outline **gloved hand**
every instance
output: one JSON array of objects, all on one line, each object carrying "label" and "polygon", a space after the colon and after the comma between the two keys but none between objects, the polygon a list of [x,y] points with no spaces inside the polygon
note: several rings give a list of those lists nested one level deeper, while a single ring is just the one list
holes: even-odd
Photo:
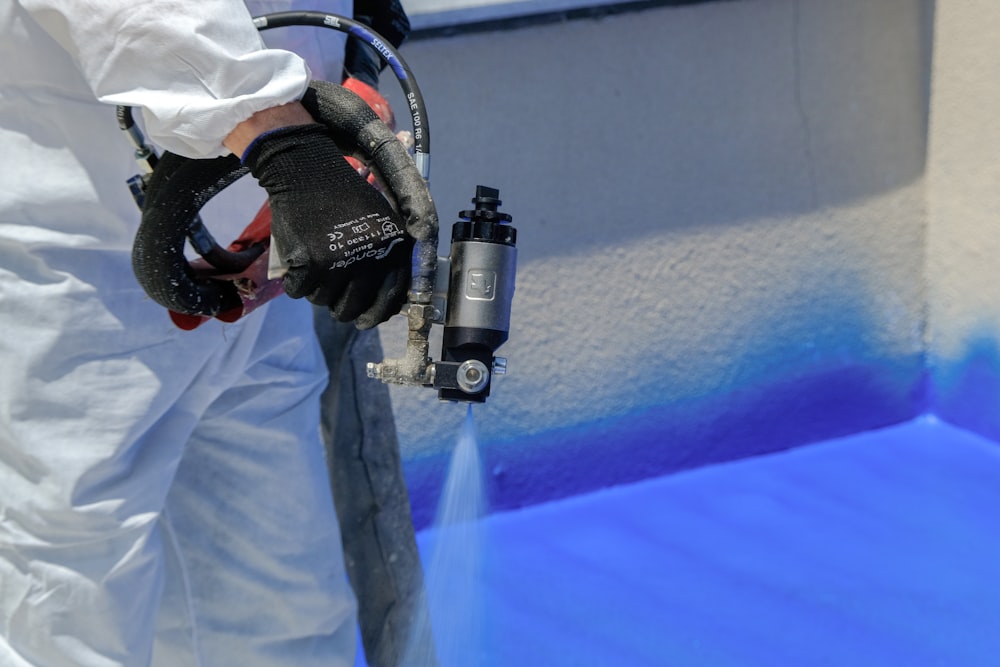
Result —
[{"label": "gloved hand", "polygon": [[[292,267],[285,284],[289,293],[331,307],[336,318],[350,320],[354,315],[359,328],[370,328],[399,311],[407,295],[412,238],[420,244],[412,257],[422,281],[426,270],[436,264],[437,214],[426,184],[405,147],[356,94],[329,82],[313,81],[300,103],[321,125],[290,126],[261,136],[244,152],[246,167],[234,155],[206,160],[189,159],[167,152],[161,157],[147,187],[142,219],[133,246],[132,259],[135,276],[149,297],[171,311],[191,316],[228,318],[250,310],[271,295],[271,284],[255,277],[240,258],[224,258],[228,271],[202,271],[199,263],[189,263],[183,250],[203,205],[252,167],[270,193],[275,210],[275,242],[269,250]],[[386,186],[384,197],[367,185],[345,161],[340,150],[365,156]],[[247,241],[261,240],[248,229]],[[213,266],[224,266],[209,258]]]},{"label": "gloved hand", "polygon": [[284,279],[284,291],[293,298],[305,297],[315,304],[329,307],[333,316],[340,321],[354,321],[358,328],[371,328],[399,312],[405,301],[409,282],[413,240],[405,232],[403,222],[382,195],[368,185],[347,162],[324,125],[315,124],[283,128],[261,135],[248,148],[242,160],[268,194],[272,216],[273,252],[289,267]]}]

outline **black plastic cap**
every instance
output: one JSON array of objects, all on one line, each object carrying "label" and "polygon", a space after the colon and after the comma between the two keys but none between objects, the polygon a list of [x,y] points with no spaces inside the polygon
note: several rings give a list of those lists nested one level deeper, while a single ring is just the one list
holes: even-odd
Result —
[{"label": "black plastic cap", "polygon": [[497,211],[502,202],[499,198],[499,190],[487,186],[477,185],[476,190],[476,196],[470,201],[475,205],[477,210],[482,210]]},{"label": "black plastic cap", "polygon": [[499,212],[498,209],[502,202],[499,198],[499,189],[478,185],[476,189],[476,196],[471,200],[477,207],[473,210],[468,210],[458,213],[462,220],[454,224],[452,230],[452,242],[476,241],[501,244],[513,246],[516,244],[516,229],[508,224],[513,218],[508,214]]}]

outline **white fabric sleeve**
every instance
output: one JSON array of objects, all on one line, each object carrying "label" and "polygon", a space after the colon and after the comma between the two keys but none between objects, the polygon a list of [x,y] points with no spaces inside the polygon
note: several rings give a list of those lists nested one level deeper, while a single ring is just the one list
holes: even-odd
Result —
[{"label": "white fabric sleeve", "polygon": [[229,153],[221,143],[235,126],[258,111],[302,98],[311,75],[303,59],[291,52],[266,48],[242,0],[19,0],[41,26],[73,56],[96,97],[104,103],[141,107],[147,136],[163,148],[188,157],[212,157]]}]

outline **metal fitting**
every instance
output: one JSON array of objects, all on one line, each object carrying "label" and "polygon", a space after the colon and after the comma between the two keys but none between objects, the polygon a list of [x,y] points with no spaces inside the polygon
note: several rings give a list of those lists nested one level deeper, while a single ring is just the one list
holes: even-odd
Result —
[{"label": "metal fitting", "polygon": [[490,373],[483,363],[474,359],[463,361],[459,366],[456,378],[459,388],[466,393],[473,394],[480,392],[487,386],[490,378]]}]

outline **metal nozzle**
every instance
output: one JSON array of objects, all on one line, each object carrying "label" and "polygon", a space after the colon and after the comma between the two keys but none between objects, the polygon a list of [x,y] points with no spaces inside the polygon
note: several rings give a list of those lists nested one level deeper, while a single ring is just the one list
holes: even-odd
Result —
[{"label": "metal nozzle", "polygon": [[490,374],[485,365],[481,362],[475,359],[471,359],[463,362],[459,365],[456,376],[457,383],[460,389],[469,394],[475,394],[486,388],[490,378]]}]

